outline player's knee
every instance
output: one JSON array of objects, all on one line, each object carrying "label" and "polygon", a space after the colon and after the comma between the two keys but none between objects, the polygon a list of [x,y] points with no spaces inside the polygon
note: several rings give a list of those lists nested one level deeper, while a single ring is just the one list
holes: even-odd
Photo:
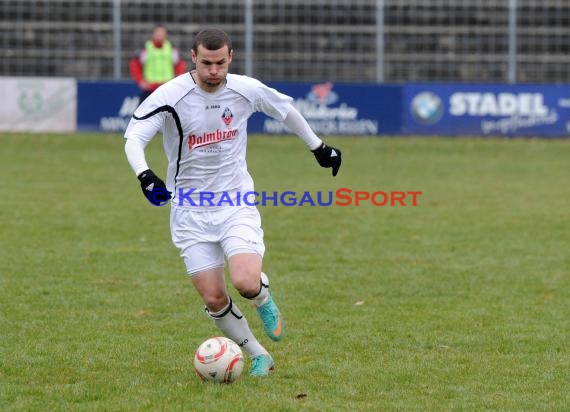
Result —
[{"label": "player's knee", "polygon": [[239,292],[241,296],[246,298],[251,299],[258,295],[260,291],[260,283],[259,276],[252,275],[250,276],[236,276],[233,281],[235,289]]},{"label": "player's knee", "polygon": [[209,312],[215,313],[225,308],[229,303],[229,296],[226,294],[213,294],[211,295],[202,296],[205,305]]}]

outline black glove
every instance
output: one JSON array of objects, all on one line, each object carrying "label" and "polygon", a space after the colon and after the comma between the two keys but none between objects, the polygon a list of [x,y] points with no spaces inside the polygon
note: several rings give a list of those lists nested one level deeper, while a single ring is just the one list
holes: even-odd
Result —
[{"label": "black glove", "polygon": [[161,179],[156,176],[152,170],[148,169],[140,174],[138,178],[141,184],[142,191],[144,195],[150,203],[156,206],[162,206],[166,204],[171,198],[171,192],[167,190],[165,183]]},{"label": "black glove", "polygon": [[332,167],[332,175],[336,176],[341,165],[341,151],[331,146],[328,146],[323,143],[320,147],[312,151],[316,159],[320,166],[327,168]]}]

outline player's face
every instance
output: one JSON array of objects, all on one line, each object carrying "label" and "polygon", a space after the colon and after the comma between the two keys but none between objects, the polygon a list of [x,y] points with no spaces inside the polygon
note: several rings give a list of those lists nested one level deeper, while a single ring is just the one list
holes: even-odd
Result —
[{"label": "player's face", "polygon": [[201,45],[199,45],[197,49],[197,53],[192,50],[192,60],[196,67],[196,72],[198,79],[198,85],[203,89],[209,92],[213,92],[219,88],[224,84],[228,71],[229,64],[232,60],[233,52],[225,46],[217,50],[208,50]]}]

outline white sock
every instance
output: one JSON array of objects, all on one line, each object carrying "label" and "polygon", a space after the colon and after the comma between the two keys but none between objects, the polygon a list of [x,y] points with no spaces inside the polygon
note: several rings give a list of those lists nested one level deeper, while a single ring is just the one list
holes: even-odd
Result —
[{"label": "white sock", "polygon": [[238,308],[232,301],[230,297],[230,303],[223,309],[215,313],[210,313],[206,307],[206,311],[213,320],[215,324],[223,333],[227,337],[231,339],[235,342],[247,353],[252,357],[268,353],[265,349],[254,336],[249,327],[247,321]]},{"label": "white sock", "polygon": [[262,272],[261,273],[260,291],[257,296],[252,299],[253,302],[256,307],[258,307],[266,303],[270,295],[269,292],[269,280],[266,274]]}]

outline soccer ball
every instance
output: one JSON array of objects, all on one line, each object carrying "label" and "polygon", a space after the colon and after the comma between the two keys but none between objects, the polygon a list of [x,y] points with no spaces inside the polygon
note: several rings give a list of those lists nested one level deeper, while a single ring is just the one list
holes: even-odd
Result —
[{"label": "soccer ball", "polygon": [[194,367],[197,374],[202,380],[220,383],[230,383],[238,379],[243,369],[244,363],[243,353],[238,345],[233,341],[225,337],[214,337],[208,339],[201,344],[195,352],[194,361]]}]

